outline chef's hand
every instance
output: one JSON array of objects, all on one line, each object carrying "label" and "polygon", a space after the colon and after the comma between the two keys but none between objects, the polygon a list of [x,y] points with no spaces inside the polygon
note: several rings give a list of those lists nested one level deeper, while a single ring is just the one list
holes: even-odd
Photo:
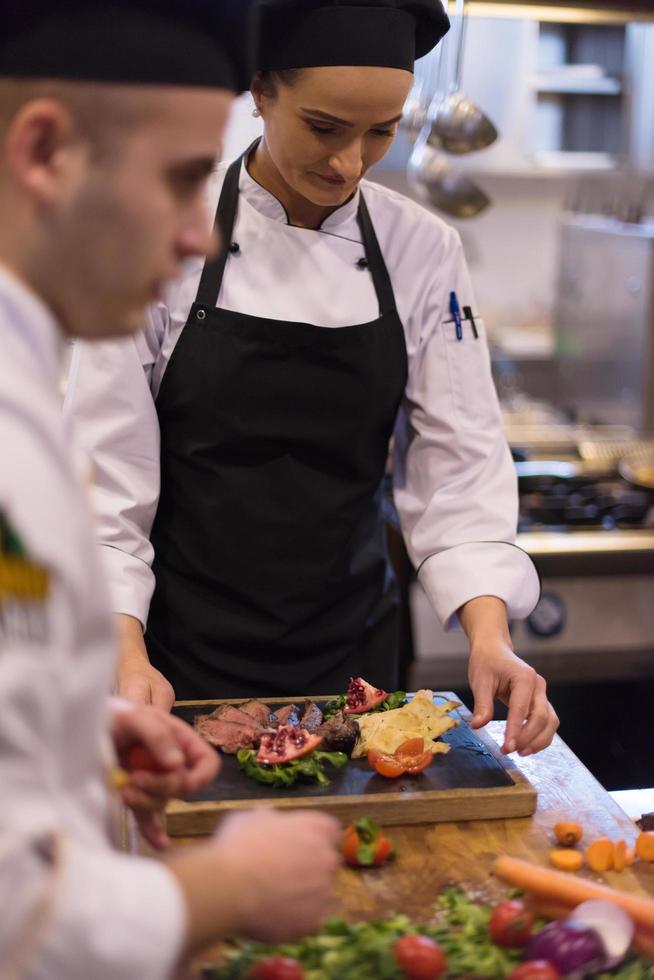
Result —
[{"label": "chef's hand", "polygon": [[547,697],[545,680],[532,667],[515,655],[511,642],[504,603],[495,597],[479,597],[469,602],[459,610],[460,621],[470,640],[471,648],[468,675],[474,698],[473,728],[481,728],[493,718],[493,702],[496,697],[509,707],[502,752],[506,754],[516,751],[523,757],[542,750],[550,744],[559,726],[559,720]]},{"label": "chef's hand", "polygon": [[213,780],[218,772],[220,763],[218,754],[184,721],[155,707],[138,705],[119,699],[111,699],[110,730],[121,766],[127,771],[129,780],[121,789],[123,801],[134,811],[140,831],[153,847],[161,849],[171,844],[163,827],[162,812],[170,798],[183,798]]},{"label": "chef's hand", "polygon": [[135,617],[119,614],[117,619],[120,643],[120,659],[117,673],[116,692],[118,696],[140,704],[151,704],[169,712],[175,700],[175,693],[172,686],[160,672],[150,664],[144,641],[141,623]]}]

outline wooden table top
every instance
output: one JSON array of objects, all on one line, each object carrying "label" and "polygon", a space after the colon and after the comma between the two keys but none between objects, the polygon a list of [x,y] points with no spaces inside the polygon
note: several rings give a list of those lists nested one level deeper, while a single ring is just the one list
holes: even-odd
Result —
[{"label": "wooden table top", "polygon": [[[558,736],[550,747],[537,755],[515,761],[538,792],[538,806],[534,817],[392,827],[389,831],[396,844],[397,861],[375,870],[354,870],[344,867],[337,872],[331,913],[351,920],[376,918],[401,911],[418,920],[425,918],[441,889],[448,884],[459,884],[484,901],[506,896],[506,885],[492,876],[492,863],[497,856],[507,854],[544,864],[553,845],[552,828],[556,822],[566,819],[577,820],[583,827],[588,841],[600,836],[626,840],[631,847],[639,831],[634,824]],[[654,864],[638,863],[620,873],[609,872],[602,876],[587,872],[580,873],[625,891],[654,897]],[[499,745],[502,741],[504,723],[492,722],[487,730]],[[175,843],[181,846],[197,842],[197,838],[176,838]]]}]

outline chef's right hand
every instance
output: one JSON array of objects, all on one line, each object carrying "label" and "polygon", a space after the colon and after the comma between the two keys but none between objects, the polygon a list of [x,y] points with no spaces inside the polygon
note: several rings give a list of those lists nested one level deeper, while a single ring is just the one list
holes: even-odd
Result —
[{"label": "chef's right hand", "polygon": [[120,643],[119,660],[115,692],[120,697],[141,704],[151,704],[166,711],[170,711],[175,699],[175,693],[173,687],[161,673],[150,664],[144,641],[141,623],[132,616],[120,614],[117,618]]},{"label": "chef's right hand", "polygon": [[339,863],[338,850],[342,829],[337,821],[323,813],[283,813],[270,809],[259,809],[227,817],[214,840],[215,845],[226,852],[228,864],[238,883],[232,895],[237,902],[239,923],[237,933],[268,943],[276,943],[290,941],[315,931],[320,925],[328,911],[333,876]]}]

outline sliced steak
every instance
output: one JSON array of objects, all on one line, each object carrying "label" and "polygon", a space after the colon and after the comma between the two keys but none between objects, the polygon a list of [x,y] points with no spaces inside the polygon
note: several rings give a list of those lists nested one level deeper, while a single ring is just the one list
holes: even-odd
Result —
[{"label": "sliced steak", "polygon": [[350,755],[354,746],[359,730],[358,724],[354,717],[344,715],[340,709],[330,719],[323,723],[316,729],[315,733],[324,737],[323,748],[330,751],[340,751]]},{"label": "sliced steak", "polygon": [[299,725],[303,711],[294,704],[289,704],[275,710],[275,715],[278,725]]},{"label": "sliced steak", "polygon": [[271,710],[269,706],[260,701],[255,700],[251,700],[239,705],[239,710],[247,714],[252,718],[260,725],[264,727],[270,725],[271,715]]},{"label": "sliced steak", "polygon": [[264,727],[247,713],[231,705],[222,705],[209,715],[197,715],[194,720],[194,726],[197,732],[208,742],[228,754],[234,754],[242,748],[251,748]]},{"label": "sliced steak", "polygon": [[319,707],[314,703],[308,700],[305,704],[305,709],[301,721],[301,726],[310,732],[315,732],[322,723],[323,719],[323,714]]}]

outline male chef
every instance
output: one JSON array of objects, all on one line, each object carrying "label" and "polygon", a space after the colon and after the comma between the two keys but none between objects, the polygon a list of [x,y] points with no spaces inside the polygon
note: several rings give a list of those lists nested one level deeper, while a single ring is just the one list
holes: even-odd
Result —
[{"label": "male chef", "polygon": [[218,837],[165,863],[115,853],[109,842],[111,799],[108,770],[134,744],[148,748],[161,772],[133,774],[124,792],[154,845],[167,841],[148,812],[171,794],[191,791],[216,775],[216,757],[183,722],[152,709],[108,702],[115,667],[112,619],[81,486],[59,410],[59,383],[66,340],[79,335],[90,339],[130,333],[140,327],[146,307],[188,257],[212,252],[217,246],[206,226],[202,184],[212,167],[233,94],[247,86],[244,32],[248,3],[225,0],[0,0],[0,541],[0,965],[1,977],[46,980],[161,980],[175,975],[189,954],[220,935],[236,932],[272,941],[294,937],[314,928],[323,914],[335,861],[336,825],[326,817],[253,812],[228,822]]}]

